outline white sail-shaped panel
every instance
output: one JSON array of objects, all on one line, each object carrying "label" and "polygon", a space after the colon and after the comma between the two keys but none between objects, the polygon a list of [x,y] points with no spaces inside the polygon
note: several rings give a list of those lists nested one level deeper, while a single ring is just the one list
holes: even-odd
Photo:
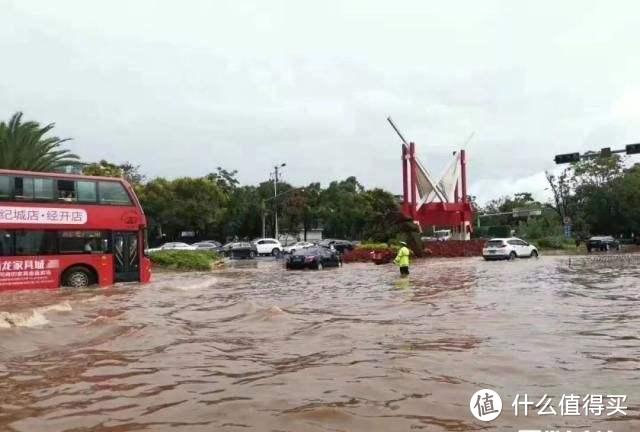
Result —
[{"label": "white sail-shaped panel", "polygon": [[458,180],[459,174],[460,158],[460,154],[456,152],[453,159],[447,167],[440,178],[438,185],[439,188],[442,192],[447,202],[453,202],[455,197],[455,191]]}]

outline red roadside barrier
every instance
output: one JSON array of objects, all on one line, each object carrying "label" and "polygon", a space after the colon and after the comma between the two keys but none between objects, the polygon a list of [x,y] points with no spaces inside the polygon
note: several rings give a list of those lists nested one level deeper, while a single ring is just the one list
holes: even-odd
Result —
[{"label": "red roadside barrier", "polygon": [[463,241],[459,240],[437,241],[425,242],[425,255],[428,257],[461,257],[482,256],[482,250],[486,241],[485,240],[473,239],[475,240]]},{"label": "red roadside barrier", "polygon": [[[474,239],[469,241],[450,240],[446,241],[432,241],[424,243],[424,247],[425,257],[464,257],[481,256],[485,240]],[[386,247],[381,247],[377,248],[357,248],[344,254],[343,261],[347,263],[358,262],[373,262],[377,264],[384,264],[392,262],[396,255],[397,249]]]},{"label": "red roadside barrier", "polygon": [[397,251],[392,248],[384,248],[357,248],[351,251],[346,252],[343,257],[343,261],[347,263],[358,262],[373,262],[377,264],[385,264],[390,262],[395,258]]}]

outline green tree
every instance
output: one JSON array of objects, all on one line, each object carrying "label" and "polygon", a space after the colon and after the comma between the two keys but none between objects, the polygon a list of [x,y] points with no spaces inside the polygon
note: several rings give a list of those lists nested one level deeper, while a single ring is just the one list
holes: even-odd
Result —
[{"label": "green tree", "polygon": [[227,211],[224,220],[221,240],[228,239],[237,236],[240,238],[253,238],[261,236],[262,228],[262,216],[261,199],[255,186],[243,186],[234,188],[230,194],[227,206]]},{"label": "green tree", "polygon": [[363,195],[364,189],[355,177],[350,177],[342,181],[335,181],[331,182],[328,188],[322,191],[320,198],[320,203],[319,214],[323,223],[324,233],[325,237],[333,237],[351,239],[356,239],[362,236],[366,215],[366,201]]},{"label": "green tree", "polygon": [[78,156],[60,146],[70,139],[63,139],[53,136],[45,137],[54,127],[54,123],[43,126],[33,121],[22,122],[22,113],[17,111],[7,123],[0,121],[0,168],[9,169],[16,169],[34,171],[58,171],[70,166],[76,166],[80,164]]},{"label": "green tree", "polygon": [[229,171],[219,166],[218,166],[215,173],[211,173],[207,175],[207,178],[215,183],[223,190],[227,193],[230,193],[239,186],[239,182],[236,177],[237,173],[237,170]]},{"label": "green tree", "polygon": [[582,237],[590,234],[623,234],[626,223],[620,213],[620,190],[616,190],[615,186],[619,185],[625,175],[623,159],[616,155],[605,158],[597,158],[584,160],[572,165],[573,173],[571,181],[572,194],[567,207],[567,214],[574,223],[578,222],[579,226],[577,230]]},{"label": "green tree", "polygon": [[399,225],[396,222],[401,219],[401,213],[399,204],[393,195],[381,189],[375,189],[364,192],[364,197],[366,201],[366,213],[365,224],[363,230],[363,238],[375,242],[386,242],[400,233]]},{"label": "green tree", "polygon": [[91,163],[84,166],[82,171],[84,175],[98,176],[111,177],[123,177],[123,172],[122,168],[118,165],[106,161],[106,160],[102,160],[96,163]]},{"label": "green tree", "polygon": [[152,234],[151,238],[158,240],[179,240],[181,231],[194,231],[198,237],[222,238],[224,221],[228,203],[228,197],[220,187],[208,178],[188,178],[184,177],[170,181],[162,178],[155,179],[139,187],[138,194],[144,209],[150,220]]},{"label": "green tree", "polygon": [[144,182],[146,177],[140,172],[140,166],[131,164],[130,162],[125,162],[121,164],[116,164],[103,160],[102,160],[96,163],[92,163],[88,164],[83,167],[83,174],[87,175],[111,177],[118,177],[123,178],[133,185],[138,185]]},{"label": "green tree", "polygon": [[621,220],[622,229],[622,233],[628,237],[635,235],[640,235],[640,166],[636,166],[626,172],[624,176],[614,182],[612,193],[618,198],[617,212]]}]

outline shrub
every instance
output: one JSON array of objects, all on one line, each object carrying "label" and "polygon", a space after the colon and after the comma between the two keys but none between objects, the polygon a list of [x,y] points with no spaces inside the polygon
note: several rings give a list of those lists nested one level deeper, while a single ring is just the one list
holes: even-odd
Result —
[{"label": "shrub", "polygon": [[495,238],[500,238],[511,237],[511,230],[512,230],[511,226],[504,225],[502,226],[491,226],[487,228],[487,233],[488,237]]},{"label": "shrub", "polygon": [[574,241],[565,239],[563,236],[549,236],[538,239],[534,243],[541,249],[575,249],[576,247]]},{"label": "shrub", "polygon": [[160,251],[150,254],[150,258],[153,264],[165,268],[175,270],[189,270],[198,271],[211,270],[213,263],[221,258],[217,253],[210,251],[168,251]]},{"label": "shrub", "polygon": [[397,251],[399,248],[399,246],[394,244],[390,245],[386,243],[365,243],[358,245],[356,249],[360,250],[373,251],[391,249]]}]

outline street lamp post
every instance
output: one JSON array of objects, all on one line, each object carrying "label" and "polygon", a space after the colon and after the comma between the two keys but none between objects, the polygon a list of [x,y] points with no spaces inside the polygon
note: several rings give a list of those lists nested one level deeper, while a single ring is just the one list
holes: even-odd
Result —
[{"label": "street lamp post", "polygon": [[262,238],[266,237],[266,202],[273,200],[287,194],[294,192],[301,191],[305,191],[305,187],[300,187],[296,188],[291,188],[284,192],[269,198],[261,200],[262,223]]},{"label": "street lamp post", "polygon": [[279,241],[278,213],[277,199],[277,185],[279,178],[279,172],[280,168],[286,167],[286,162],[281,164],[274,167],[274,211],[275,233],[275,239]]}]

